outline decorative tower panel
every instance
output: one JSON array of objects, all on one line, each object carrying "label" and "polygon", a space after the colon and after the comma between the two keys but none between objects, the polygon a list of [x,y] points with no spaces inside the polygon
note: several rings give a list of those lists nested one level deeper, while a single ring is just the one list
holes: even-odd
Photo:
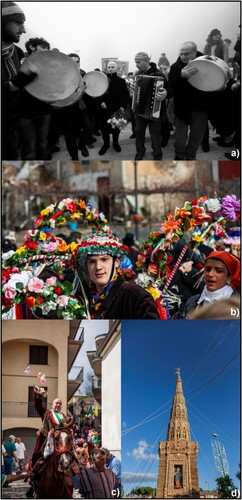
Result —
[{"label": "decorative tower panel", "polygon": [[180,370],[178,367],[177,372],[177,377],[175,393],[173,400],[167,434],[167,441],[159,443],[159,454],[160,460],[159,467],[156,498],[199,498],[199,489],[197,464],[198,442],[191,442],[190,431],[185,400],[183,393],[181,377],[180,376]]}]

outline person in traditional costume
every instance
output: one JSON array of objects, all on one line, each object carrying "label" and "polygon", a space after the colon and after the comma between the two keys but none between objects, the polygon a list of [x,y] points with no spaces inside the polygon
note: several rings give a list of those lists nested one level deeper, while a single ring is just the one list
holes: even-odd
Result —
[{"label": "person in traditional costume", "polygon": [[73,423],[73,418],[68,417],[61,411],[62,407],[62,400],[58,398],[54,399],[51,410],[48,410],[46,406],[43,405],[43,399],[46,395],[46,391],[42,388],[37,387],[39,386],[34,386],[34,405],[35,409],[40,416],[42,421],[42,424],[38,432],[38,436],[35,447],[32,457],[32,468],[37,460],[43,455],[45,446],[47,443],[47,439],[50,431],[54,430],[61,425],[66,427],[70,427]]},{"label": "person in traditional costume", "polygon": [[151,295],[139,285],[133,282],[126,281],[118,270],[121,262],[126,256],[128,252],[128,248],[120,243],[118,239],[112,233],[100,232],[96,232],[85,238],[77,250],[75,259],[78,274],[74,286],[74,292],[77,297],[84,297],[86,306],[89,312],[89,317],[93,319],[160,319],[156,305]]},{"label": "person in traditional costume", "polygon": [[201,294],[189,298],[184,307],[180,313],[179,319],[185,319],[189,317],[189,313],[195,309],[213,302],[216,302],[227,299],[235,295],[240,295],[240,262],[238,258],[224,251],[214,251],[209,254],[206,260],[204,268],[204,276],[205,286]]}]

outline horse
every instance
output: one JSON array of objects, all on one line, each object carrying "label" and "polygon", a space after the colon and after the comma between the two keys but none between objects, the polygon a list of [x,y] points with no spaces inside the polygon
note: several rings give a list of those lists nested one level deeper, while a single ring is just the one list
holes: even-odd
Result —
[{"label": "horse", "polygon": [[73,488],[71,479],[73,475],[79,472],[78,461],[75,454],[73,446],[73,438],[71,429],[66,427],[59,427],[54,430],[52,434],[54,447],[54,451],[49,455],[45,459],[43,455],[36,463],[33,468],[33,482],[36,498],[46,499],[59,498],[63,498],[67,499],[72,497]]}]

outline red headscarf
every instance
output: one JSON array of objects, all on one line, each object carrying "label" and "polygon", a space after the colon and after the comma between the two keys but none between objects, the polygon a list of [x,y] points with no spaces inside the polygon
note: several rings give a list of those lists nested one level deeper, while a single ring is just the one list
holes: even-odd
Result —
[{"label": "red headscarf", "polygon": [[223,262],[226,266],[232,278],[231,281],[230,285],[238,292],[240,292],[240,261],[235,257],[229,253],[224,251],[214,251],[209,254],[209,255],[206,260],[206,263],[210,258],[215,259],[217,259]]}]

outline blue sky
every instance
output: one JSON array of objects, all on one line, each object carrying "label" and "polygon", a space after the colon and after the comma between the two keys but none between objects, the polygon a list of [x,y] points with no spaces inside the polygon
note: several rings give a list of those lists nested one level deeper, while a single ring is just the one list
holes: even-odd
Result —
[{"label": "blue sky", "polygon": [[[123,485],[126,493],[139,486],[149,485],[155,487],[158,468],[158,442],[166,440],[166,433],[176,381],[176,368],[180,367],[184,393],[186,400],[192,440],[199,443],[198,463],[199,483],[203,489],[215,488],[215,478],[223,475],[216,470],[211,445],[212,433],[217,433],[220,441],[225,447],[231,475],[236,485],[240,486],[235,474],[239,471],[240,452],[240,321],[219,321],[170,321],[166,322],[148,321],[122,321],[122,465]],[[150,421],[142,424],[145,419]]]}]

